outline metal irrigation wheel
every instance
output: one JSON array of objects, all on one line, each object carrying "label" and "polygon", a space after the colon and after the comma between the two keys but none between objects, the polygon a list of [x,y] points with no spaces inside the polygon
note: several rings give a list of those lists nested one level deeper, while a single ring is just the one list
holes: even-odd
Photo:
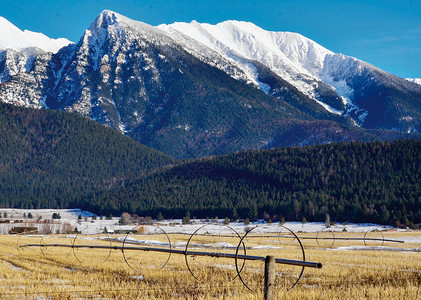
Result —
[{"label": "metal irrigation wheel", "polygon": [[[375,230],[368,230],[364,235],[364,245],[367,246],[374,246],[372,245],[368,245],[369,241],[376,242],[381,242],[380,245],[381,248],[384,244],[384,242],[385,242],[383,233],[377,229],[373,229]],[[366,236],[373,232],[376,233],[380,234],[381,237],[377,237],[371,238]]]},{"label": "metal irrigation wheel", "polygon": [[[41,241],[41,252],[45,258],[50,259],[54,259],[58,257],[67,258],[72,252],[71,246],[72,244],[72,240],[65,236],[57,236],[43,235]],[[61,245],[66,245],[66,247],[61,247]]]},{"label": "metal irrigation wheel", "polygon": [[[240,248],[242,248],[249,253],[255,249],[252,248],[259,248],[259,246],[253,246],[247,245],[246,239],[255,231],[258,230],[259,226],[257,226],[247,231],[238,244],[235,259],[236,268],[238,276],[245,287],[252,291],[254,290],[249,286],[244,275],[245,269],[244,264],[240,269],[238,264],[239,256],[239,252]],[[305,261],[305,251],[303,246],[300,240],[296,234],[288,228],[284,226],[280,225],[279,228],[280,228],[277,234],[283,238],[286,238],[285,232],[280,235],[280,230],[284,230],[285,231],[298,241],[298,251],[300,258],[297,260]],[[288,287],[287,290],[288,291],[295,287],[302,277],[304,270],[305,266],[299,266],[295,268],[300,268],[297,278],[293,280],[291,286]],[[257,235],[257,237],[269,238],[274,236],[264,234],[266,235]],[[278,246],[278,249],[274,248],[271,252],[282,250],[285,248],[279,248]],[[271,248],[265,248],[266,245],[262,245],[261,249],[265,250]],[[294,244],[290,240],[287,244],[289,245]]]},{"label": "metal irrigation wheel", "polygon": [[[82,265],[86,260],[86,256],[90,262],[94,258],[101,258],[101,256],[106,257],[100,262],[105,263],[111,255],[111,248],[107,249],[96,249],[93,247],[91,248],[90,246],[100,245],[112,247],[110,236],[106,233],[100,234],[105,236],[101,238],[99,237],[93,238],[95,235],[89,236],[78,233],[74,238],[72,244],[72,250],[75,257]],[[92,251],[96,253],[96,255],[92,255]],[[78,246],[83,246],[83,248],[77,247]],[[85,256],[85,259],[82,257]]]},{"label": "metal irrigation wheel", "polygon": [[17,248],[19,255],[23,255],[25,253],[29,253],[29,252],[33,253],[34,250],[31,249],[31,247],[21,247],[22,245],[29,244],[36,244],[38,243],[40,247],[39,246],[39,251],[41,251],[42,240],[42,236],[40,235],[28,235],[26,234],[24,235],[20,234],[17,240]]},{"label": "metal irrigation wheel", "polygon": [[[171,252],[161,254],[158,256],[154,256],[154,258],[147,262],[147,257],[142,257],[148,250],[146,249],[159,246],[169,248],[171,251],[172,245],[169,236],[161,227],[154,226],[154,229],[152,233],[144,233],[144,226],[136,226],[125,235],[122,248],[123,258],[128,266],[135,271],[139,271],[143,268],[148,267],[155,267],[159,269],[163,269],[169,261],[171,256]],[[137,246],[140,250],[135,250]]]},{"label": "metal irrigation wheel", "polygon": [[[188,269],[191,274],[196,280],[201,281],[209,280],[214,273],[217,273],[228,280],[233,280],[238,277],[238,272],[233,272],[232,258],[223,257],[224,253],[233,256],[236,250],[238,241],[242,239],[236,230],[229,226],[218,224],[211,224],[201,226],[193,232],[187,242],[185,250],[185,262]],[[202,255],[191,254],[195,249],[206,254]],[[202,272],[206,268],[209,272]]]},{"label": "metal irrigation wheel", "polygon": [[[336,239],[333,231],[319,231],[316,236],[316,241],[318,246],[321,247],[329,248],[333,246],[335,242],[335,238]],[[333,241],[329,244],[328,242],[327,245],[321,245],[319,241],[321,240],[331,240]],[[322,232],[322,234],[326,233],[330,233],[332,237],[326,238],[328,237],[319,237],[319,236]]]}]

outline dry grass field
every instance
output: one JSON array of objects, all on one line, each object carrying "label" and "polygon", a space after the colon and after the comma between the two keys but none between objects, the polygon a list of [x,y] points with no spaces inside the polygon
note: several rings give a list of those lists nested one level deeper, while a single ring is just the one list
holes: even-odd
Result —
[{"label": "dry grass field", "polygon": [[[0,296],[5,299],[262,299],[264,261],[238,261],[238,266],[241,270],[241,278],[249,288],[245,287],[237,275],[234,259],[203,256],[187,256],[149,251],[126,250],[81,248],[47,246],[19,247],[26,244],[51,245],[57,244],[70,245],[97,245],[122,247],[125,235],[113,235],[111,240],[103,240],[104,236],[78,236],[74,238],[63,236],[17,236],[5,235],[0,237]],[[317,239],[315,233],[298,233],[305,248],[306,261],[323,263],[323,269],[305,268],[302,278],[294,288],[288,291],[297,279],[302,269],[298,266],[276,265],[276,290],[275,299],[421,299],[421,244],[407,242],[403,244],[375,241],[365,245],[363,240],[341,240],[337,238],[363,238],[363,233],[335,233],[336,241]],[[168,238],[173,244],[173,249],[184,250],[187,242],[191,251],[221,252],[235,254],[237,249],[226,245],[238,245],[240,238],[234,235],[218,235],[197,234],[193,236],[178,234],[166,235],[156,231],[154,235],[130,234],[126,241],[149,241],[145,243],[126,243],[125,247],[144,247],[167,248]],[[244,247],[239,248],[239,254],[263,256],[273,255],[277,258],[301,260],[303,254],[296,239],[287,233],[275,236],[250,233],[243,241]],[[421,232],[383,232],[385,239],[405,239],[409,242],[411,237],[421,237]],[[380,238],[381,233],[372,233],[367,237]],[[328,232],[323,237],[332,237]],[[186,268],[186,259],[190,269]]]}]

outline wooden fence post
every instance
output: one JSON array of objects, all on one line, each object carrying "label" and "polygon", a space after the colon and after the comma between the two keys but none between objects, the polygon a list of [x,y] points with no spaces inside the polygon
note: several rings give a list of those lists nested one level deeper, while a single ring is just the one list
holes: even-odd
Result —
[{"label": "wooden fence post", "polygon": [[266,256],[265,265],[264,289],[264,300],[273,300],[273,296],[275,273],[275,257],[273,256]]}]

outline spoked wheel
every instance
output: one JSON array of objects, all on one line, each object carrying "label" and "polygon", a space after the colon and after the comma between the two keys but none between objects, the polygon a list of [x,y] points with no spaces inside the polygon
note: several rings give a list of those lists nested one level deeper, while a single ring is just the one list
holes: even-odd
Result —
[{"label": "spoked wheel", "polygon": [[[72,238],[65,236],[44,235],[41,240],[41,251],[45,258],[53,260],[60,258],[65,258],[69,257],[72,252],[71,246],[72,244]],[[60,245],[65,245],[63,246]]]},{"label": "spoked wheel", "polygon": [[[237,247],[236,258],[236,268],[240,279],[245,286],[251,291],[256,291],[260,289],[263,284],[263,279],[264,261],[256,260],[246,260],[241,257],[241,252],[247,253],[247,255],[262,257],[271,255],[277,258],[300,261],[305,261],[305,255],[304,248],[299,238],[290,230],[280,224],[276,232],[268,233],[264,227],[255,227],[247,231],[241,240]],[[302,276],[304,271],[304,267],[282,264],[276,264],[275,269],[275,285],[279,288],[290,290],[298,283]]]},{"label": "spoked wheel", "polygon": [[141,271],[146,268],[154,268],[161,269],[166,266],[171,256],[171,253],[163,252],[157,252],[152,255],[148,252],[148,249],[156,248],[167,249],[171,250],[171,242],[169,237],[165,231],[159,227],[149,227],[139,226],[130,231],[125,237],[123,243],[123,256],[125,261],[130,268],[136,271]]},{"label": "spoked wheel", "polygon": [[329,248],[333,246],[335,242],[335,236],[333,231],[319,231],[316,236],[316,241],[318,245],[319,246],[325,248]]},{"label": "spoked wheel", "polygon": [[[43,237],[42,235],[20,235],[17,240],[17,249],[20,255],[32,254],[36,251],[37,253],[41,254],[41,249]],[[21,247],[24,245],[39,245],[39,247]]]},{"label": "spoked wheel", "polygon": [[73,252],[77,260],[82,264],[94,263],[95,262],[103,263],[107,261],[111,254],[111,248],[107,249],[94,248],[93,246],[106,246],[111,247],[111,240],[107,233],[97,235],[91,235],[77,234],[73,240],[72,244]]},{"label": "spoked wheel", "polygon": [[[185,260],[188,269],[192,275],[196,280],[204,282],[216,277],[222,278],[226,281],[234,280],[238,275],[235,268],[235,253],[241,237],[232,227],[219,224],[213,224],[209,225],[205,225],[197,229],[190,237],[186,246]],[[194,252],[199,253],[206,253],[206,255],[195,254]],[[229,257],[224,257],[224,254],[231,256]],[[241,249],[240,252],[244,254]]]},{"label": "spoked wheel", "polygon": [[377,229],[373,229],[375,230],[370,230],[365,233],[364,238],[364,245],[368,247],[380,247],[384,245],[384,236],[382,232]]}]

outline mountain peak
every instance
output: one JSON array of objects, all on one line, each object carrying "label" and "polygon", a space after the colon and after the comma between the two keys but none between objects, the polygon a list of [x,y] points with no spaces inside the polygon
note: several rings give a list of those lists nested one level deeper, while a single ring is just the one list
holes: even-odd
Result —
[{"label": "mountain peak", "polygon": [[[133,20],[129,18],[110,10],[103,10],[98,16],[91,24],[88,29],[91,33],[102,29],[109,31],[112,27],[111,31],[118,31],[116,32],[124,31],[124,29],[133,29],[137,31],[150,32],[157,32],[156,28],[150,25],[140,21]],[[161,35],[164,32],[159,31]]]},{"label": "mountain peak", "polygon": [[120,15],[110,10],[103,10],[98,16],[90,26],[89,29],[92,30],[102,28],[106,28],[109,26],[115,25],[115,24],[119,23],[120,19]]},{"label": "mountain peak", "polygon": [[111,10],[106,9],[104,10],[100,13],[100,16],[105,16],[110,17],[119,15],[119,14]]}]

